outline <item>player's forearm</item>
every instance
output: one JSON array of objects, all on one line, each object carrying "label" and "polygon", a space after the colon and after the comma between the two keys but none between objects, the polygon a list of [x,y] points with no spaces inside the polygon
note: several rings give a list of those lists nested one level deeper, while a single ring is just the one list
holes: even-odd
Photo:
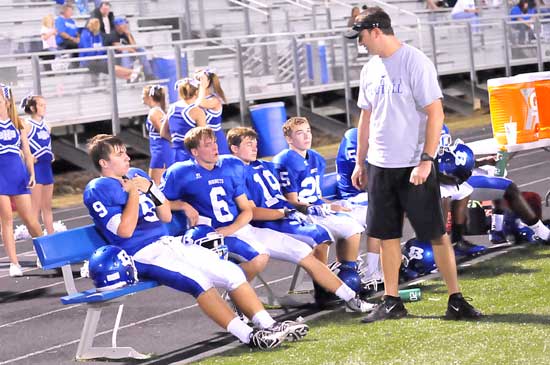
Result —
[{"label": "player's forearm", "polygon": [[137,189],[129,191],[128,195],[128,199],[124,209],[121,217],[121,221],[117,229],[117,235],[124,238],[128,238],[132,236],[137,225],[139,210],[139,193]]},{"label": "player's forearm", "polygon": [[167,223],[171,221],[172,219],[171,206],[168,200],[167,200],[161,205],[156,207],[156,211],[157,215],[161,221]]},{"label": "player's forearm", "polygon": [[233,223],[225,227],[224,226],[225,234],[226,236],[230,235],[242,228],[248,224],[249,224],[252,219],[253,215],[252,209],[248,209],[246,210],[242,210],[238,216],[236,218]]},{"label": "player's forearm", "polygon": [[274,209],[258,207],[254,207],[252,208],[253,214],[253,220],[262,221],[270,221],[277,220],[281,219],[285,217],[284,210],[282,209]]}]

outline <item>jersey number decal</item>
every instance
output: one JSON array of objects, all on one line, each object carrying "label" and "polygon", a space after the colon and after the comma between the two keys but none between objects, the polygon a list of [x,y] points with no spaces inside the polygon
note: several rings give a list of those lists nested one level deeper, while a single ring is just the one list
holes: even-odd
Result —
[{"label": "jersey number decal", "polygon": [[155,222],[159,221],[159,219],[157,215],[156,216],[155,206],[153,202],[150,198],[143,194],[140,194],[139,201],[140,207],[143,215],[143,219],[148,222]]},{"label": "jersey number decal", "polygon": [[269,170],[263,170],[262,173],[264,179],[261,178],[257,172],[253,176],[254,181],[261,186],[266,203],[267,206],[270,207],[279,202],[279,201],[276,197],[272,196],[265,183],[266,180],[272,190],[273,191],[277,192],[280,190],[280,186],[277,180]]},{"label": "jersey number decal", "polygon": [[101,218],[105,217],[108,213],[108,212],[105,206],[99,201],[95,201],[92,205],[93,208],[96,213],[98,213],[99,218]]},{"label": "jersey number decal", "polygon": [[301,189],[298,195],[300,201],[312,204],[316,202],[321,196],[320,179],[320,175],[312,176],[307,177],[302,181],[301,185]]},{"label": "jersey number decal", "polygon": [[224,223],[232,221],[234,219],[234,215],[230,211],[227,202],[223,199],[226,195],[224,188],[220,186],[212,188],[210,192],[210,197],[211,203],[215,217],[220,223]]}]

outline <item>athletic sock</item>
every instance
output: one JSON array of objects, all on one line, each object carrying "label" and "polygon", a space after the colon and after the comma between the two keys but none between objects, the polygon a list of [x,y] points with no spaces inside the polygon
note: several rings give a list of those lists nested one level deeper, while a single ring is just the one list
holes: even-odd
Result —
[{"label": "athletic sock", "polygon": [[350,287],[345,284],[343,284],[336,290],[335,295],[346,302],[347,302],[355,297],[356,295],[355,291],[353,291]]},{"label": "athletic sock", "polygon": [[381,255],[377,253],[367,252],[367,266],[365,275],[366,279],[371,277],[376,273],[380,271],[379,267],[380,259],[379,261],[380,256]]},{"label": "athletic sock", "polygon": [[274,320],[265,309],[258,312],[253,316],[252,321],[255,325],[263,329],[266,329],[271,327],[275,322]]},{"label": "athletic sock", "polygon": [[539,221],[533,225],[529,226],[534,232],[536,236],[537,236],[544,240],[548,240],[550,237],[550,229],[544,225],[544,224],[541,220],[537,220]]},{"label": "athletic sock", "polygon": [[237,316],[230,321],[227,327],[227,331],[229,332],[239,339],[242,343],[248,344],[250,340],[250,335],[253,331],[252,328],[247,325],[241,320]]},{"label": "athletic sock", "polygon": [[451,235],[451,242],[455,243],[456,242],[460,241],[463,239],[463,235],[465,230],[465,225],[463,224],[458,224],[454,223],[452,226]]}]

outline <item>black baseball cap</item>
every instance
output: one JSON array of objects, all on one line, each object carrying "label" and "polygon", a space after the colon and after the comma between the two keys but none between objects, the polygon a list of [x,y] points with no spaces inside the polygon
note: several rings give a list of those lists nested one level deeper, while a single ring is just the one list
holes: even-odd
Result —
[{"label": "black baseball cap", "polygon": [[379,8],[372,12],[371,12],[373,8],[369,8],[367,11],[359,15],[356,20],[351,29],[344,33],[344,37],[351,39],[357,38],[361,32],[361,31],[366,29],[369,30],[376,28],[384,29],[391,28],[391,20],[388,14]]}]

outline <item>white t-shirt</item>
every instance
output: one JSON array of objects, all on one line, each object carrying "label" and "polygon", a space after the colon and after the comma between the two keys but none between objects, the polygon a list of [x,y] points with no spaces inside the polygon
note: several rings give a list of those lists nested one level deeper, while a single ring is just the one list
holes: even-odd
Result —
[{"label": "white t-shirt", "polygon": [[451,12],[451,16],[452,15],[459,13],[464,13],[465,9],[470,9],[472,10],[476,8],[475,1],[473,0],[457,0],[457,1]]},{"label": "white t-shirt", "polygon": [[[47,38],[46,39],[42,39],[43,49],[57,48],[56,37],[54,33]],[[54,30],[56,28],[49,28],[45,26],[41,26],[41,35],[46,34],[48,34]]]},{"label": "white t-shirt", "polygon": [[396,168],[416,166],[419,162],[424,145],[427,116],[423,109],[443,96],[437,79],[437,75],[434,65],[428,57],[419,50],[404,43],[396,52],[386,59],[375,55],[363,68],[360,75],[360,84],[359,95],[357,104],[359,108],[372,111],[369,126],[369,148],[367,158],[370,164],[386,168]]}]

